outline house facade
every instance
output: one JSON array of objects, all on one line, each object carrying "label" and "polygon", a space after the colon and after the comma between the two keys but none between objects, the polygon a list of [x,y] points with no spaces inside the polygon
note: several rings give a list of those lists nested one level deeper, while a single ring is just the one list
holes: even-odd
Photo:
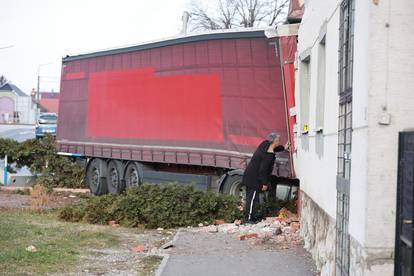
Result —
[{"label": "house facade", "polygon": [[[399,234],[396,219],[399,194],[397,187],[400,180],[399,157],[399,137],[414,128],[414,36],[413,0],[373,0],[369,1],[349,0],[306,0],[305,11],[299,28],[296,69],[295,111],[290,113],[296,116],[295,139],[296,150],[294,154],[296,173],[301,182],[301,232],[305,241],[305,246],[311,253],[322,275],[394,275],[394,270],[401,262],[401,255],[395,249]],[[404,220],[408,225],[413,221]]]},{"label": "house facade", "polygon": [[0,87],[0,123],[13,123],[30,124],[34,124],[35,120],[35,109],[31,101],[31,97],[26,94],[22,91],[15,85],[9,82],[10,83],[6,83]]},{"label": "house facade", "polygon": [[[55,113],[57,114],[59,110],[59,101],[60,93],[58,92],[50,92],[40,91],[39,96],[39,104],[40,112],[43,113],[43,112],[50,113]],[[33,104],[37,103],[36,102],[36,93],[35,89],[32,89],[31,96]]]}]

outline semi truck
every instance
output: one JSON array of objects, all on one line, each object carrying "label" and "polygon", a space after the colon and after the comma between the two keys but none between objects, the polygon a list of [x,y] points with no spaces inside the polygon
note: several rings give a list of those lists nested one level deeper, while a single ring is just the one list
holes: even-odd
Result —
[{"label": "semi truck", "polygon": [[[86,182],[93,194],[100,195],[107,193],[118,194],[129,188],[146,182],[151,183],[176,182],[239,196],[243,195],[244,189],[241,183],[243,172],[258,144],[263,141],[269,132],[279,132],[282,142],[289,141],[294,149],[292,136],[295,124],[294,107],[294,60],[297,38],[297,25],[281,25],[276,29],[250,29],[218,31],[186,35],[132,46],[68,56],[64,57],[62,61],[59,113],[57,128],[57,145],[59,154],[86,159]],[[292,151],[277,154],[271,184],[283,183],[297,186],[292,160]]]}]

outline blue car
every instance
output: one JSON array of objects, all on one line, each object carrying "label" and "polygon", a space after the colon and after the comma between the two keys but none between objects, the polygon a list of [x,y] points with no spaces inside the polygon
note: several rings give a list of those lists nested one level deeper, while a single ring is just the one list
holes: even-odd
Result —
[{"label": "blue car", "polygon": [[36,136],[36,139],[42,138],[48,134],[53,136],[55,137],[56,136],[57,122],[57,114],[55,113],[41,113],[38,120],[36,124],[35,132]]}]

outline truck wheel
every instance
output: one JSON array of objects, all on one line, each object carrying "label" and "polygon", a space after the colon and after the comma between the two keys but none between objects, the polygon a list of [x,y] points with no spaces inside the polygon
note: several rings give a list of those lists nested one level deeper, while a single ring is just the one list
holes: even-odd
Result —
[{"label": "truck wheel", "polygon": [[243,202],[245,202],[246,198],[246,188],[242,183],[242,176],[240,175],[230,175],[226,177],[226,178],[221,189],[222,193],[236,196],[237,197]]},{"label": "truck wheel", "polygon": [[132,162],[127,165],[127,167],[125,171],[125,188],[127,189],[138,186],[142,184],[142,169],[139,163],[135,162]]},{"label": "truck wheel", "polygon": [[107,186],[105,178],[106,174],[106,168],[107,166],[105,161],[101,159],[97,158],[96,158],[91,161],[90,162],[87,168],[86,177],[87,183],[89,187],[91,192],[95,195],[102,195],[107,193]]},{"label": "truck wheel", "polygon": [[107,184],[108,192],[112,194],[120,194],[124,189],[123,177],[124,173],[124,168],[122,162],[118,160],[111,160],[108,165],[107,175],[106,180],[107,178]]}]

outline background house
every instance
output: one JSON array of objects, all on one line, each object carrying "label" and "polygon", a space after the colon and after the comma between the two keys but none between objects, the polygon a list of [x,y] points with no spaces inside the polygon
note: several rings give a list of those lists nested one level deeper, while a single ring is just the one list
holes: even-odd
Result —
[{"label": "background house", "polygon": [[[40,93],[39,98],[40,98],[39,102],[40,112],[47,112],[58,113],[59,105],[59,99],[60,93],[58,92],[50,92],[40,91]],[[36,101],[36,92],[33,88],[31,95],[33,103],[37,102]]]},{"label": "background house", "polygon": [[396,275],[411,275],[412,243],[414,136],[405,142],[403,138],[414,126],[414,94],[411,89],[414,85],[414,37],[410,34],[414,33],[414,0],[357,1],[353,0],[336,0],[332,1],[308,0],[299,30],[295,97],[297,122],[295,138],[296,149],[295,158],[295,167],[301,182],[301,231],[305,241],[305,246],[312,254],[323,275],[394,275],[394,264]]},{"label": "background house", "polygon": [[33,105],[30,97],[22,91],[15,85],[9,82],[4,84],[0,87],[0,123],[15,123],[30,124],[34,124],[35,120],[35,109]]}]

